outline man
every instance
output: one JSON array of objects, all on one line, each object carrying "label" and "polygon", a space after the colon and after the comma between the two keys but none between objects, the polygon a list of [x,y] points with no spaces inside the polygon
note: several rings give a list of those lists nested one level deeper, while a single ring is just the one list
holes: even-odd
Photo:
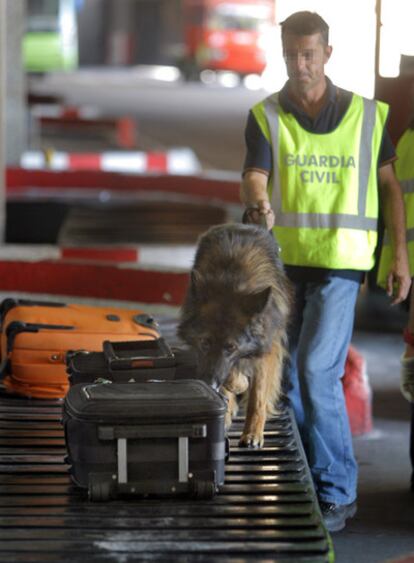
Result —
[{"label": "man", "polygon": [[394,149],[385,128],[388,111],[386,104],[365,99],[335,86],[325,75],[324,67],[331,55],[328,25],[317,13],[297,12],[282,22],[282,45],[289,79],[282,90],[254,106],[249,114],[246,130],[247,152],[240,195],[249,220],[258,223],[265,217],[268,228],[272,228],[280,246],[287,273],[295,288],[295,303],[289,341],[291,359],[288,369],[291,386],[289,395],[307,455],[323,516],[329,531],[339,531],[356,511],[357,470],[341,381],[353,327],[355,303],[364,272],[372,268],[377,237],[378,201],[380,196],[385,222],[389,231],[393,254],[387,278],[387,287],[394,305],[406,298],[410,285],[404,229],[405,219],[401,191],[393,171]]},{"label": "man", "polygon": [[[410,274],[414,278],[414,148],[414,116],[408,127],[404,132],[397,144],[396,153],[398,157],[395,168],[396,175],[402,186],[407,217],[406,232]],[[401,389],[403,396],[411,403],[410,456],[412,469],[410,489],[414,494],[414,292],[412,287],[409,302],[409,311],[408,322],[403,334],[405,349],[401,361]],[[386,230],[383,244],[378,272],[378,284],[383,287],[386,283],[386,278],[392,256],[389,236]],[[411,83],[411,102],[414,110],[414,83]]]}]

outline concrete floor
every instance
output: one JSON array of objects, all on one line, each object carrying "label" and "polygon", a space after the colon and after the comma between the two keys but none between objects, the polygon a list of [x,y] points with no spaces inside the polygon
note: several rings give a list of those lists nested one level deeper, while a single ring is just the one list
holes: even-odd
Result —
[{"label": "concrete floor", "polygon": [[408,491],[411,469],[408,450],[409,446],[409,425],[410,411],[409,404],[401,395],[399,389],[399,360],[404,347],[401,332],[408,315],[401,309],[390,310],[383,295],[368,301],[363,299],[358,306],[353,343],[366,359],[369,380],[373,391],[373,418],[374,428],[372,432],[354,439],[355,452],[359,465],[358,513],[354,519],[350,520],[345,530],[332,536],[336,557],[336,563],[386,563],[404,558],[404,563],[414,562],[414,495]]}]

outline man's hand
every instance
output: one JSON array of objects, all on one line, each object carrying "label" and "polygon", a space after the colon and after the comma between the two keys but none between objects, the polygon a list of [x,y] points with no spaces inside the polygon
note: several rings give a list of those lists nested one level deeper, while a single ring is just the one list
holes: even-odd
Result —
[{"label": "man's hand", "polygon": [[260,171],[252,170],[245,173],[242,181],[240,194],[242,203],[247,207],[244,216],[245,222],[261,225],[269,230],[273,227],[275,219],[268,197],[267,188],[268,178],[266,173]]},{"label": "man's hand", "polygon": [[269,230],[274,226],[275,217],[270,205],[269,201],[265,200],[260,200],[256,205],[246,208],[245,216],[248,223],[252,223],[256,224],[261,225]]},{"label": "man's hand", "polygon": [[383,211],[385,225],[389,234],[393,255],[393,261],[386,280],[386,292],[392,299],[391,305],[395,305],[405,300],[408,294],[411,282],[409,271],[406,236],[406,222],[404,205],[402,191],[394,172],[393,165],[389,163],[379,168],[380,191],[381,203]]},{"label": "man's hand", "polygon": [[395,305],[402,302],[407,298],[411,284],[411,279],[408,264],[405,260],[398,266],[394,264],[387,277],[386,284],[386,293],[392,298],[391,305]]}]

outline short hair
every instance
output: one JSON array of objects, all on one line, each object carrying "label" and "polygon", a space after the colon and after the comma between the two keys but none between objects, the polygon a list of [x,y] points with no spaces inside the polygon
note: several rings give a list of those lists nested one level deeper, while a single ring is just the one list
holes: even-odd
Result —
[{"label": "short hair", "polygon": [[315,12],[305,11],[300,11],[292,14],[281,23],[282,35],[282,43],[286,34],[291,34],[301,36],[313,35],[320,32],[323,41],[327,46],[329,43],[329,27],[325,20],[320,15]]}]

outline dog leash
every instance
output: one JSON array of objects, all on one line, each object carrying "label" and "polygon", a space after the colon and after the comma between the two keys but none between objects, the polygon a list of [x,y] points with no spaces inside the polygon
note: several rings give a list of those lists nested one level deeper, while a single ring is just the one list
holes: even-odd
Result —
[{"label": "dog leash", "polygon": [[[268,229],[266,219],[266,214],[259,214],[260,220],[259,226],[266,230],[273,239],[277,248],[278,254],[280,257],[281,248],[278,242],[274,233],[273,228]],[[245,224],[256,224],[258,223],[253,223],[249,221],[249,217],[250,213],[253,209],[257,210],[257,208],[250,208],[245,209],[242,218],[242,223]]]}]

